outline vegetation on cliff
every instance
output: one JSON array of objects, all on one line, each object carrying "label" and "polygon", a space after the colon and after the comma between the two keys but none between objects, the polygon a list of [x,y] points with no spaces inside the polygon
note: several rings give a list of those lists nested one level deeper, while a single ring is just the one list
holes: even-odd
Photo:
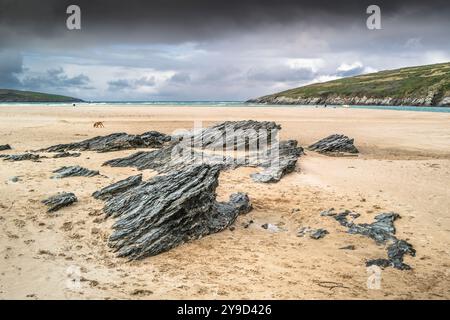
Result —
[{"label": "vegetation on cliff", "polygon": [[317,83],[277,93],[252,100],[249,102],[284,104],[357,104],[430,106],[450,106],[450,63],[437,64],[389,70],[339,79],[322,83]]},{"label": "vegetation on cliff", "polygon": [[71,97],[66,96],[58,95],[43,93],[29,91],[25,91],[6,89],[0,89],[0,102],[82,102],[83,100]]}]

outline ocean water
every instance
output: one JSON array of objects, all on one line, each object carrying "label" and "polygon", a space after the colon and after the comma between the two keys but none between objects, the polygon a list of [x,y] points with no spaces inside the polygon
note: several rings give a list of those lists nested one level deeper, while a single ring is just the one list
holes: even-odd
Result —
[{"label": "ocean water", "polygon": [[[181,106],[230,107],[258,107],[262,108],[275,107],[307,108],[324,108],[324,106],[302,105],[280,105],[260,104],[246,103],[242,101],[98,101],[96,102],[91,102],[75,103],[76,107],[95,106],[122,106],[126,105],[133,106],[140,106],[144,105],[149,107],[156,106]],[[427,107],[405,106],[376,106],[354,105],[345,109],[366,109],[387,110],[406,111],[429,112],[437,112],[450,113],[450,107]],[[14,102],[12,103],[0,103],[0,107],[5,106],[48,106],[61,107],[73,106],[73,103],[50,103],[36,102],[30,103]],[[328,105],[327,108],[344,108],[341,106],[336,106]]]}]

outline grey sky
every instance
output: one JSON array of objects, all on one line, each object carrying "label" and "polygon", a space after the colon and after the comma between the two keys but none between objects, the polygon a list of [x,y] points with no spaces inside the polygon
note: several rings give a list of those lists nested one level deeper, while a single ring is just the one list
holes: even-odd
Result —
[{"label": "grey sky", "polygon": [[[254,0],[228,1],[203,0],[115,1],[44,1],[0,0],[0,87],[32,90],[71,95],[90,100],[237,100],[246,99],[314,82],[390,68],[450,61],[450,4],[446,1],[258,1]],[[82,30],[70,31],[66,29],[66,7],[70,4],[79,4],[82,12]],[[382,30],[367,30],[365,9],[372,3],[379,4],[382,12]]]}]

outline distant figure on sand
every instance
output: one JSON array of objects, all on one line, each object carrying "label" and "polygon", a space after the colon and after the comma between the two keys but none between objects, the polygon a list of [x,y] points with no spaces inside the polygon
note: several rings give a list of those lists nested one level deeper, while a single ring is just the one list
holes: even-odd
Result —
[{"label": "distant figure on sand", "polygon": [[93,126],[95,128],[104,128],[104,126],[103,122],[95,122]]}]

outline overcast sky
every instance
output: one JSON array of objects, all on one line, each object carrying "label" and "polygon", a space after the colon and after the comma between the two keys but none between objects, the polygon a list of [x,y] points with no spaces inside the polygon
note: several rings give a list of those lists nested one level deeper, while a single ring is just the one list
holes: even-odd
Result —
[{"label": "overcast sky", "polygon": [[[282,0],[272,1],[220,0],[98,1],[54,0],[48,1],[0,0],[0,87],[63,94],[90,100],[243,100],[315,82],[386,69],[450,61],[450,4],[448,0],[436,1],[322,1]],[[381,9],[382,30],[369,30],[366,26],[366,8],[371,4],[378,4]],[[67,30],[66,25],[66,8],[71,4],[77,4],[81,9],[81,30]]]}]

